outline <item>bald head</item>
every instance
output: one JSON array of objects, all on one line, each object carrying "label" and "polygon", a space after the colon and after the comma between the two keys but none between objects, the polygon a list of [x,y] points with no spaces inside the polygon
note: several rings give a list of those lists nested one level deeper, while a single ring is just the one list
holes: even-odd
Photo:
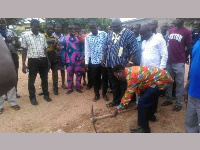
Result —
[{"label": "bald head", "polygon": [[122,28],[122,24],[120,19],[118,18],[114,18],[113,20],[112,18],[111,26],[112,30],[116,33],[117,33],[117,34],[121,32]]},{"label": "bald head", "polygon": [[113,18],[111,23],[121,24],[121,20],[118,18]]},{"label": "bald head", "polygon": [[136,37],[138,37],[140,32],[141,25],[139,24],[135,24],[133,27],[133,31]]},{"label": "bald head", "polygon": [[152,35],[151,28],[150,30],[149,25],[145,24],[146,25],[141,26],[140,31],[140,33],[142,40],[148,40]]},{"label": "bald head", "polygon": [[153,33],[157,33],[156,30],[158,27],[158,21],[156,20],[152,20],[150,24],[150,28]]}]

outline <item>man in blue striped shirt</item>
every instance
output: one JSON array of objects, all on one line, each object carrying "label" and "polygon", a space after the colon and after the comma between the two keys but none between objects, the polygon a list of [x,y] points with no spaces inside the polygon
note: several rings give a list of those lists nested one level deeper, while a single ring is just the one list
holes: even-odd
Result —
[{"label": "man in blue striped shirt", "polygon": [[134,61],[136,60],[135,56],[137,56],[138,48],[137,41],[132,31],[126,28],[122,29],[122,24],[120,19],[113,19],[111,23],[111,25],[112,31],[108,34],[105,45],[104,46],[104,53],[103,57],[102,64],[108,67],[108,75],[112,85],[113,95],[113,100],[111,103],[107,104],[107,107],[111,107],[119,105],[121,99],[126,89],[126,81],[119,81],[113,74],[113,67],[116,65],[120,64],[124,66],[129,67],[137,63]]}]

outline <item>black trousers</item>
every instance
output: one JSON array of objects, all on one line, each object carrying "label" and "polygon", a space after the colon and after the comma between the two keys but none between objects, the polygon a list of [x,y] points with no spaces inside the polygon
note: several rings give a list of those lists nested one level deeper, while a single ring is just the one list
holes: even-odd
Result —
[{"label": "black trousers", "polygon": [[143,92],[139,100],[138,105],[138,126],[140,126],[146,129],[149,128],[149,120],[155,112],[155,110],[157,107],[158,99],[159,95],[159,91],[158,87],[154,88],[149,88]]},{"label": "black trousers", "polygon": [[87,86],[89,87],[92,87],[93,85],[92,73],[92,69],[91,58],[89,58],[88,71],[87,70],[88,84]]},{"label": "black trousers", "polygon": [[112,104],[113,103],[117,105],[120,104],[121,100],[121,99],[124,95],[125,92],[127,88],[127,81],[120,81],[113,75],[113,71],[112,68],[108,67],[108,76],[110,81],[112,85],[113,100]]},{"label": "black trousers", "polygon": [[17,81],[15,87],[17,92],[18,77],[19,61],[19,57],[17,53],[11,53],[12,58],[14,63],[17,76]]},{"label": "black trousers", "polygon": [[[101,87],[101,83],[102,81],[102,87],[103,87],[102,91],[102,95],[106,95],[108,86],[108,71],[106,67],[102,67],[101,64],[92,64],[92,75],[94,90],[95,95],[97,96],[101,95],[99,93],[99,91]],[[101,81],[101,76],[102,76],[102,80]]]},{"label": "black trousers", "polygon": [[42,84],[42,88],[44,95],[49,95],[48,88],[48,61],[46,57],[42,58],[29,58],[28,61],[29,77],[28,81],[29,97],[31,99],[36,98],[35,91],[36,93],[35,88],[35,86],[34,85],[37,74],[39,72],[41,78]]},{"label": "black trousers", "polygon": [[57,53],[54,51],[49,51],[47,52],[49,60],[51,64],[52,76],[53,85],[54,91],[56,91],[57,93],[58,89],[58,68]]}]

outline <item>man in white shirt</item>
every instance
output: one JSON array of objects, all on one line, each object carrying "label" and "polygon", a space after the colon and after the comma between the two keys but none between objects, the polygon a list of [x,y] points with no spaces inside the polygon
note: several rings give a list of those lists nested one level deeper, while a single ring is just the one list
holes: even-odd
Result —
[{"label": "man in white shirt", "polygon": [[86,67],[88,70],[89,58],[91,58],[92,70],[92,75],[94,90],[95,96],[93,100],[94,101],[95,101],[99,100],[100,96],[99,92],[101,85],[101,74],[102,76],[102,80],[103,88],[102,93],[104,100],[108,101],[109,100],[106,94],[107,93],[108,83],[108,73],[107,68],[101,66],[101,64],[103,53],[103,45],[104,45],[106,41],[107,33],[103,31],[100,31],[98,30],[96,22],[92,21],[88,23],[91,33],[86,37],[85,42],[85,61]]},{"label": "man in white shirt", "polygon": [[[152,33],[148,25],[143,25],[140,29],[140,33],[142,40],[143,40],[141,50],[142,48],[141,64],[139,65],[144,66],[148,66],[157,67],[161,69],[165,69],[166,67],[168,57],[168,53],[166,43],[163,37],[161,36],[155,35],[157,34]],[[152,108],[154,113],[154,117],[153,115],[150,121],[154,121],[155,123],[156,119],[155,114],[157,110],[158,101],[159,93],[155,101],[154,107]]]},{"label": "man in white shirt", "polygon": [[140,30],[140,34],[142,39],[143,39],[142,46],[142,52],[141,65],[144,66],[152,66],[157,67],[161,69],[165,69],[166,67],[168,56],[167,48],[165,40],[164,41],[163,37],[158,36],[152,33],[148,26],[149,25],[143,25]]},{"label": "man in white shirt", "polygon": [[[48,86],[48,73],[50,66],[50,64],[48,58],[46,48],[47,50],[47,43],[44,35],[40,33],[39,34],[40,22],[37,20],[32,18],[31,23],[31,31],[27,32],[26,33],[22,35],[22,39],[21,46],[23,48],[22,57],[22,69],[23,73],[27,73],[29,69],[29,76],[28,83],[29,95],[30,101],[32,105],[38,105],[36,98],[35,91],[36,93],[35,87],[34,85],[37,74],[39,72],[42,82],[42,87],[44,95],[44,99],[48,102],[52,101],[53,100],[49,97]],[[26,57],[28,57],[28,68],[26,65]]]}]

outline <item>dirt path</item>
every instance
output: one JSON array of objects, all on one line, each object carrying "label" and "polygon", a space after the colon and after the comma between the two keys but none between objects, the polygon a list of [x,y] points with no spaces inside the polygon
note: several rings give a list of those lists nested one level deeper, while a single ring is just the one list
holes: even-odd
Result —
[{"label": "dirt path", "polygon": [[[39,104],[38,106],[34,106],[30,104],[28,94],[28,75],[21,72],[21,55],[20,57],[19,82],[18,89],[19,93],[22,97],[18,101],[19,105],[21,106],[21,110],[17,111],[10,108],[7,102],[5,102],[4,113],[0,117],[0,132],[15,132],[38,133],[42,133],[55,132],[59,130],[69,133],[93,133],[94,130],[90,121],[90,112],[93,96],[93,88],[89,91],[84,88],[82,94],[75,91],[71,95],[66,95],[66,90],[61,88],[61,83],[60,72],[59,75],[59,96],[53,96],[51,77],[51,73],[49,73],[49,86],[50,96],[53,100],[52,102],[48,103],[41,97],[37,95],[37,98]],[[181,112],[171,112],[173,106],[165,107],[160,107],[160,105],[164,100],[162,97],[159,101],[159,105],[158,109],[157,116],[158,121],[150,124],[153,133],[166,133],[173,132],[177,133],[184,132],[184,125],[185,103]],[[137,127],[137,111],[124,113],[115,118],[110,118],[103,120],[97,122],[96,125],[98,132],[105,133],[128,133],[130,127]],[[98,102],[94,103],[94,112],[97,116],[106,114],[111,112],[111,109],[109,109],[105,106],[106,102],[101,98]],[[36,92],[37,94],[42,90],[39,89],[40,79],[38,74],[35,86],[36,86]],[[109,98],[112,99],[112,94],[108,94]],[[186,73],[188,70],[186,68]]]}]

